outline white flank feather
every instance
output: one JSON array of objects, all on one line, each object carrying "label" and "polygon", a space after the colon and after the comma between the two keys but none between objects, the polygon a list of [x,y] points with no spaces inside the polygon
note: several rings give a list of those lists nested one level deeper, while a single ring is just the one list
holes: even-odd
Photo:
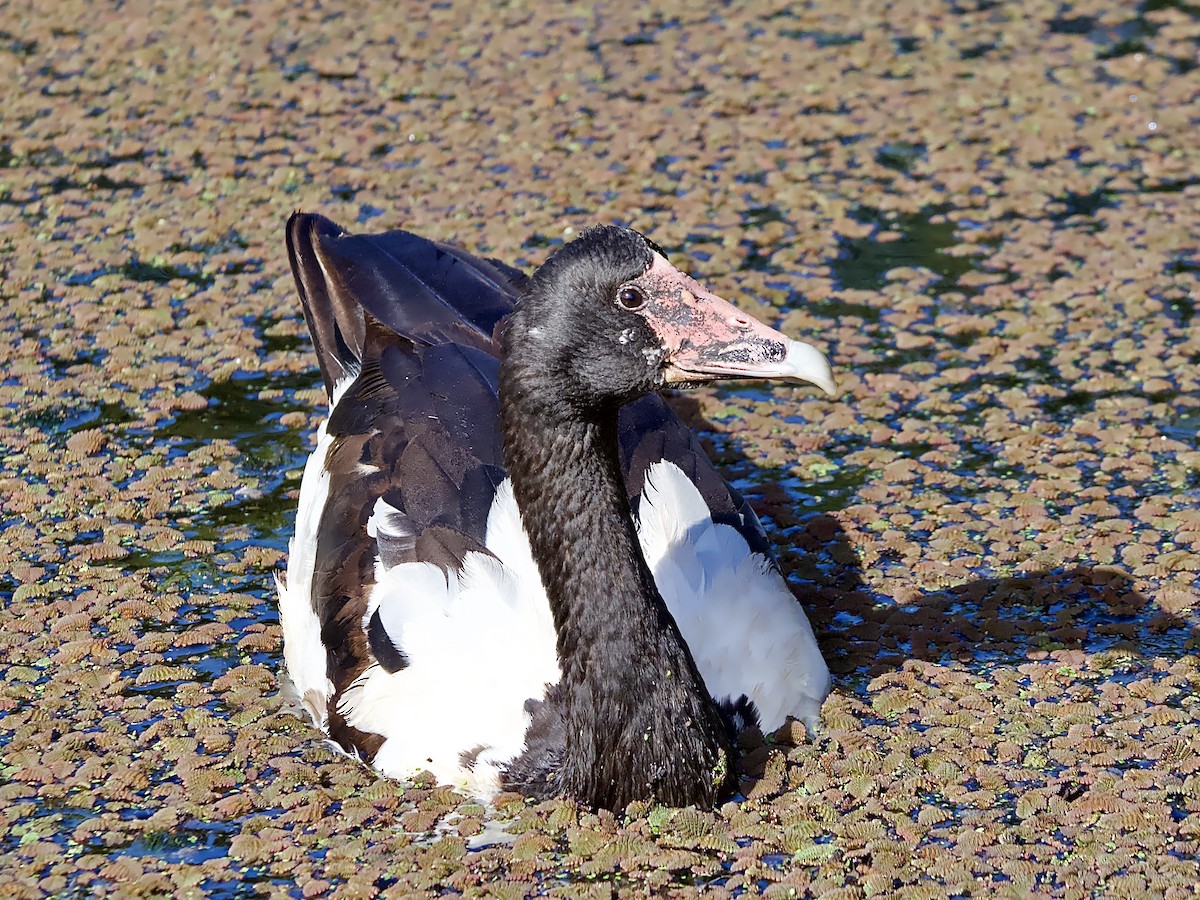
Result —
[{"label": "white flank feather", "polygon": [[764,731],[775,730],[791,715],[814,731],[818,723],[820,706],[831,686],[829,673],[803,609],[782,578],[761,554],[753,553],[742,536],[730,526],[714,523],[698,489],[675,464],[662,460],[649,468],[640,506],[639,536],[642,548],[662,596],[677,623],[709,691],[718,699],[748,696],[757,707]]},{"label": "white flank feather", "polygon": [[[491,554],[467,553],[462,569],[448,574],[431,563],[403,563],[386,570],[379,564],[364,624],[377,609],[385,631],[410,662],[405,668],[390,674],[378,665],[368,668],[341,698],[340,707],[349,724],[386,738],[373,762],[383,773],[404,778],[426,769],[440,781],[479,796],[490,796],[498,789],[501,767],[522,752],[531,716],[525,709],[526,700],[543,698],[547,687],[560,679],[552,617],[507,479],[498,489],[489,514],[486,545]],[[465,753],[474,757],[473,765],[466,765]]]}]

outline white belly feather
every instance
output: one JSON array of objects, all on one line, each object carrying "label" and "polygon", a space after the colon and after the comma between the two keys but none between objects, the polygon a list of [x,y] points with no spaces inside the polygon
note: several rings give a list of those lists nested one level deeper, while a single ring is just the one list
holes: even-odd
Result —
[{"label": "white belly feather", "polygon": [[[467,553],[462,569],[449,573],[430,563],[404,563],[385,570],[377,563],[377,581],[372,589],[364,625],[378,608],[386,633],[409,660],[409,665],[393,674],[373,664],[340,699],[348,724],[386,737],[374,763],[384,773],[403,778],[425,768],[443,782],[475,794],[490,794],[498,790],[500,769],[524,749],[524,739],[530,720],[525,701],[544,697],[547,685],[559,681],[555,631],[550,609],[519,520],[508,479],[498,489],[490,511],[485,545],[495,558],[479,552]],[[380,500],[371,521],[380,522],[390,509]],[[474,755],[474,765],[464,765],[463,753]]]}]

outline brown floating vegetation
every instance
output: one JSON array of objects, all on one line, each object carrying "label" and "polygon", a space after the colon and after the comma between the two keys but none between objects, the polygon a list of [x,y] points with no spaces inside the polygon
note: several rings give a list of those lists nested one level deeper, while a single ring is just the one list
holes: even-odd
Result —
[{"label": "brown floating vegetation", "polygon": [[[395,13],[394,4],[208,6],[166,3],[151,21],[82,3],[28,5],[1,31],[0,326],[5,331],[0,397],[0,857],[0,893],[7,897],[207,894],[585,896],[761,893],[767,896],[1190,896],[1200,879],[1200,588],[1200,333],[1197,329],[1200,149],[1194,83],[1200,20],[1187,4],[1116,5],[1086,2],[1007,15],[992,3],[729,6],[494,7],[485,17],[455,2]],[[532,266],[561,238],[593,221],[629,221],[750,310],[829,347],[845,393],[834,403],[802,392],[704,391],[682,407],[763,516],[838,678],[815,740],[795,724],[745,743],[741,801],[708,815],[638,803],[617,816],[503,795],[488,810],[428,781],[402,786],[335,752],[278,697],[279,628],[270,593],[323,395],[281,250],[281,222],[297,206],[378,230],[400,225]]]}]

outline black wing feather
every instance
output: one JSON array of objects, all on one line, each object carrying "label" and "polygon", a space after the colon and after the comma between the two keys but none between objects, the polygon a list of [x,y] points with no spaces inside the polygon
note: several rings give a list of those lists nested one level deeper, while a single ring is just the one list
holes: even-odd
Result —
[{"label": "black wing feather", "polygon": [[384,327],[418,345],[464,342],[487,347],[497,322],[511,310],[515,293],[511,276],[494,264],[476,258],[459,249],[439,244],[401,230],[375,235],[352,235],[322,216],[294,213],[287,227],[287,243],[292,266],[330,397],[337,382],[355,371],[363,356],[365,337],[364,312],[374,316]]}]

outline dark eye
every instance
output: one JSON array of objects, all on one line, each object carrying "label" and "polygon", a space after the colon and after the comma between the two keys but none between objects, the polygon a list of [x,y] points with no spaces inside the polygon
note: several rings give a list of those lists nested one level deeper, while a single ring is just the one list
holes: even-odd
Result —
[{"label": "dark eye", "polygon": [[644,306],[647,301],[647,296],[644,290],[640,287],[636,285],[626,285],[619,290],[617,296],[617,300],[622,307],[628,310],[636,310]]}]

